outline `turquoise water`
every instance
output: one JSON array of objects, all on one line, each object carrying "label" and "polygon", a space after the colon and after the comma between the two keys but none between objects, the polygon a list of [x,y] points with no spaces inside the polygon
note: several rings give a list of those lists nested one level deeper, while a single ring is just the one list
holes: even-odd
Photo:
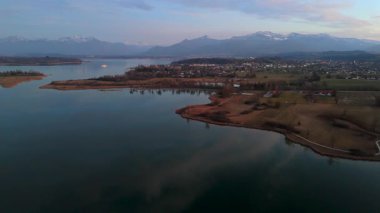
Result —
[{"label": "turquoise water", "polygon": [[[174,113],[176,109],[191,104],[207,103],[207,94],[192,94],[167,91],[159,95],[157,91],[131,94],[128,89],[105,91],[92,90],[80,91],[66,91],[42,90],[37,88],[53,80],[75,79],[122,73],[129,67],[140,64],[169,63],[161,60],[92,60],[80,66],[22,67],[23,70],[34,69],[49,75],[45,80],[24,83],[9,89],[0,88],[0,212],[378,212],[380,208],[380,163],[343,160],[319,156],[308,149],[285,141],[283,136],[276,133],[230,127],[221,127],[183,119]],[[16,69],[18,67],[0,67],[0,70]],[[107,69],[100,68],[100,64],[109,64]]]}]

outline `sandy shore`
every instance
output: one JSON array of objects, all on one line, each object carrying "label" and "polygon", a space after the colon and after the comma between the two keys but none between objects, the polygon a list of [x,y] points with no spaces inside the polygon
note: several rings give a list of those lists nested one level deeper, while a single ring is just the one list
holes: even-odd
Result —
[{"label": "sandy shore", "polygon": [[6,77],[0,77],[0,86],[6,88],[11,88],[16,86],[21,83],[30,81],[41,80],[47,76],[8,76]]}]

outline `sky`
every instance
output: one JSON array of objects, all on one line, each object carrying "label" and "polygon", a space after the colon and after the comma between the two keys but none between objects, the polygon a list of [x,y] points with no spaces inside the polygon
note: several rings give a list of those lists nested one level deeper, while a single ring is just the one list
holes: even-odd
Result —
[{"label": "sky", "polygon": [[194,38],[207,35],[213,38],[222,39],[236,36],[249,34],[259,31],[271,31],[277,33],[326,33],[342,37],[351,37],[380,40],[380,1],[376,0],[0,0],[0,37],[15,36],[30,38],[43,38],[54,39],[62,37],[77,35],[95,37],[102,40],[116,42],[123,42],[128,44],[167,45],[175,43],[187,38]]}]

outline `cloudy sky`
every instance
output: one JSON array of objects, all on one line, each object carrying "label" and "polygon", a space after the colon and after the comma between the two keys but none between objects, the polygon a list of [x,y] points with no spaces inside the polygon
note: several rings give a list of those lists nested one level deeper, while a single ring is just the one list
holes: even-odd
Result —
[{"label": "cloudy sky", "polygon": [[205,35],[215,38],[226,38],[231,36],[248,34],[258,31],[271,31],[279,33],[297,32],[302,33],[326,33],[346,37],[355,37],[380,40],[380,1],[376,0],[0,0],[0,37],[17,35],[29,38],[56,38],[77,35],[96,37],[103,40],[138,44],[158,44],[162,45],[171,44],[187,38],[193,38]]}]

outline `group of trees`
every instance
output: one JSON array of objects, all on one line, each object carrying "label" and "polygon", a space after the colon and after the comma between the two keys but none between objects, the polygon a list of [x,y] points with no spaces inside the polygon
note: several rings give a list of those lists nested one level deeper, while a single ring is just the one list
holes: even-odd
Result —
[{"label": "group of trees", "polygon": [[96,78],[90,79],[92,80],[105,81],[116,82],[120,82],[128,80],[128,76],[124,74],[125,75],[108,75]]},{"label": "group of trees", "polygon": [[39,72],[33,71],[26,71],[16,70],[14,71],[10,71],[0,72],[0,77],[4,77],[19,76],[41,76],[45,75]]},{"label": "group of trees", "polygon": [[318,72],[314,72],[311,74],[312,75],[305,78],[310,82],[317,82],[321,80],[321,76],[316,73]]},{"label": "group of trees", "polygon": [[224,98],[230,97],[234,92],[235,91],[233,85],[231,83],[227,83],[226,85],[225,83],[225,86],[219,90],[217,94],[218,94],[219,97]]}]

